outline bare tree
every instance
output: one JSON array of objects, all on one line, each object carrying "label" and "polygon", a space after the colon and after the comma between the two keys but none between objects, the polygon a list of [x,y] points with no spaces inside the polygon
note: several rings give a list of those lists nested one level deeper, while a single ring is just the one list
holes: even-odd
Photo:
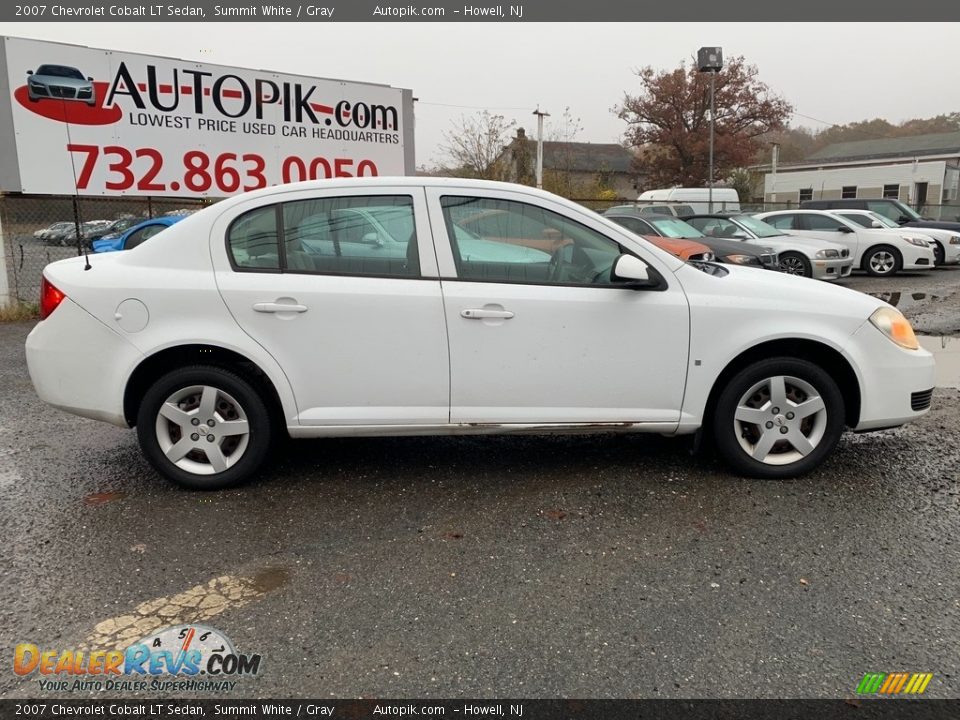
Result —
[{"label": "bare tree", "polygon": [[504,180],[508,171],[508,164],[503,154],[511,139],[511,132],[516,123],[512,120],[507,121],[504,116],[491,113],[485,110],[473,116],[461,116],[444,135],[444,142],[440,148],[447,160],[447,173],[453,175],[492,180]]}]

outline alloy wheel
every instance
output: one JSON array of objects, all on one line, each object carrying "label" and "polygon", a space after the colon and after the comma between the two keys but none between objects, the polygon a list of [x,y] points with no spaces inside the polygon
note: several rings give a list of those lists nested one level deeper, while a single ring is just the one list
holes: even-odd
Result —
[{"label": "alloy wheel", "polygon": [[223,472],[233,466],[243,457],[250,441],[250,424],[245,410],[235,398],[221,389],[208,385],[193,385],[176,391],[163,402],[157,414],[155,426],[156,437],[161,451],[169,461],[185,472],[200,475],[210,475]]},{"label": "alloy wheel", "polygon": [[793,376],[776,375],[755,383],[740,397],[734,415],[734,433],[742,449],[756,461],[769,465],[786,465],[802,459],[814,451],[824,436],[827,424],[827,411],[823,398],[810,383]]}]

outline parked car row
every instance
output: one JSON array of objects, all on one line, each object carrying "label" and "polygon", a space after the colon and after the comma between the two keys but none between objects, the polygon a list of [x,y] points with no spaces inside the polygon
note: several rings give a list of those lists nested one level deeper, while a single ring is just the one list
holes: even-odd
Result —
[{"label": "parked car row", "polygon": [[[112,220],[96,220],[86,221],[80,224],[80,233],[88,248],[94,240],[104,237],[118,234],[130,227],[143,221],[143,218],[130,216]],[[72,220],[55,222],[47,227],[33,233],[34,238],[47,244],[67,246],[76,244],[77,238],[77,223]]]},{"label": "parked car row", "polygon": [[[909,221],[903,226],[886,215],[868,209],[848,208],[777,210],[752,214],[730,213],[697,214],[689,211],[689,205],[670,204],[661,206],[629,205],[610,208],[605,214],[650,239],[658,234],[681,237],[710,245],[721,262],[753,264],[734,250],[725,250],[716,244],[716,240],[731,240],[762,245],[777,253],[779,269],[791,274],[826,280],[842,279],[856,269],[878,277],[892,276],[901,271],[927,271],[938,265],[960,263],[960,230],[925,225],[952,225],[933,221]],[[662,209],[664,214],[654,213],[653,209]],[[671,231],[665,232],[662,228],[670,225]],[[908,220],[907,216],[898,214],[898,218]]]}]

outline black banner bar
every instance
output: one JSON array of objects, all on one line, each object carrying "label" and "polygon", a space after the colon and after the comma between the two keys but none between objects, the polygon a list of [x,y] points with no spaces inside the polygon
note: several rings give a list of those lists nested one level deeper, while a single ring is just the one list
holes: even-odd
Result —
[{"label": "black banner bar", "polygon": [[867,22],[890,21],[960,21],[960,3],[937,0],[916,0],[907,5],[891,0],[808,0],[802,3],[770,2],[763,0],[688,0],[682,3],[656,1],[592,0],[581,2],[554,0],[475,0],[418,0],[408,3],[378,0],[319,0],[315,3],[283,1],[262,3],[239,3],[229,0],[177,0],[173,2],[70,0],[51,2],[42,0],[32,3],[1,3],[0,22],[63,22],[308,22],[630,22],[683,21],[693,22],[808,21],[848,21]]}]

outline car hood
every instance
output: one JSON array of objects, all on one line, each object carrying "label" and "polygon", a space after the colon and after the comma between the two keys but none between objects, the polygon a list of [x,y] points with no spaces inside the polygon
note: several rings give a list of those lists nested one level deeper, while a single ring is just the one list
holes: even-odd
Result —
[{"label": "car hood", "polygon": [[99,239],[93,241],[92,246],[94,252],[96,253],[113,252],[121,250],[121,237],[118,236],[114,237],[107,237]]},{"label": "car hood", "polygon": [[[833,284],[798,276],[769,272],[759,273],[750,268],[734,265],[723,265],[729,271],[722,275],[708,275],[688,265],[678,269],[676,275],[688,293],[692,303],[697,302],[707,305],[724,303],[745,309],[768,312],[781,310],[849,318],[852,331],[870,317],[877,308],[890,305],[872,296]],[[700,298],[695,298],[699,290],[705,294]]]},{"label": "car hood", "polygon": [[694,255],[706,253],[712,253],[711,248],[695,240],[662,237],[662,236],[643,235],[644,238],[658,247],[684,260],[688,259]]},{"label": "car hood", "polygon": [[945,230],[950,230],[956,232],[960,232],[960,222],[923,220],[907,222],[903,227],[926,228],[931,228]]}]

